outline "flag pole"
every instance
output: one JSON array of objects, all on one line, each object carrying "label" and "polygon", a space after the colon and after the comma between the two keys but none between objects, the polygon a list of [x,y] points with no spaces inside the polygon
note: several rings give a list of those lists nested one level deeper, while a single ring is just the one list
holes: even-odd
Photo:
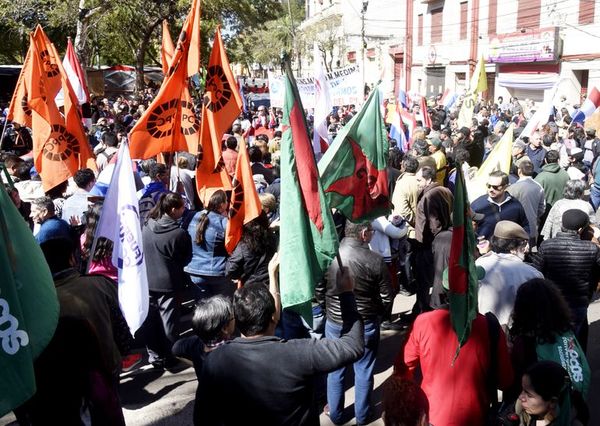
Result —
[{"label": "flag pole", "polygon": [[7,125],[8,119],[6,116],[5,119],[2,132],[0,139],[0,145],[1,145],[4,139]]}]

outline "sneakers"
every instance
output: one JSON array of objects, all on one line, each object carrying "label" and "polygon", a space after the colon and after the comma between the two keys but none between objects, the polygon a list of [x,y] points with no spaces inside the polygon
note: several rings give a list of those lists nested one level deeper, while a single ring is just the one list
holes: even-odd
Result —
[{"label": "sneakers", "polygon": [[142,354],[136,353],[125,356],[125,357],[122,358],[122,372],[126,372],[130,371],[137,366],[142,362],[143,358]]},{"label": "sneakers", "polygon": [[408,325],[395,322],[387,321],[383,321],[379,327],[383,330],[393,330],[398,331],[403,330],[407,328],[407,326]]}]

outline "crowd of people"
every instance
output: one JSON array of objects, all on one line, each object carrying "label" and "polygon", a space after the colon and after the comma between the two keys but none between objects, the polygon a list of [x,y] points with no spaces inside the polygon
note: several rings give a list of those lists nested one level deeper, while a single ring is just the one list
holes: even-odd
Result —
[{"label": "crowd of people", "polygon": [[[95,153],[97,170],[81,169],[70,179],[45,193],[31,157],[31,136],[27,129],[12,122],[2,142],[5,187],[41,247],[54,278],[61,309],[56,337],[36,363],[37,395],[15,411],[20,424],[79,424],[83,400],[92,424],[125,424],[117,392],[123,357],[135,346],[146,346],[149,364],[158,370],[173,368],[184,358],[192,361],[198,378],[193,424],[317,424],[321,410],[337,425],[349,421],[344,398],[347,369],[354,368],[354,416],[359,425],[375,420],[373,395],[374,373],[382,330],[404,330],[407,334],[394,363],[394,374],[383,383],[383,420],[387,425],[586,424],[590,418],[586,403],[591,374],[585,355],[588,337],[587,310],[600,280],[600,248],[597,210],[600,204],[600,141],[592,130],[573,123],[567,106],[562,99],[549,121],[527,137],[522,134],[536,107],[528,100],[523,107],[517,99],[478,102],[471,127],[457,127],[459,102],[450,109],[443,106],[440,96],[429,100],[428,111],[421,111],[418,102],[408,107],[418,120],[407,150],[390,137],[387,173],[392,211],[370,223],[352,223],[336,212],[334,216],[340,240],[339,257],[315,286],[311,321],[293,309],[280,309],[278,247],[280,190],[279,155],[282,133],[282,109],[261,107],[242,114],[223,138],[223,158],[227,172],[233,176],[240,144],[247,144],[254,181],[263,209],[259,217],[244,225],[242,239],[230,255],[225,246],[230,194],[217,189],[203,205],[194,188],[196,158],[184,152],[139,162],[136,173],[150,300],[149,316],[135,336],[131,336],[119,308],[116,283],[117,269],[112,263],[113,242],[103,237],[92,244],[118,149],[153,97],[151,91],[133,100],[100,98],[93,101],[88,136]],[[476,233],[477,313],[465,344],[460,348],[452,323],[448,293],[448,263],[452,238],[452,211],[457,172],[469,180],[508,130],[514,132],[511,170],[496,170],[487,176],[487,193],[471,200],[471,220]],[[357,113],[354,106],[337,107],[327,119],[330,139]],[[415,294],[413,309],[397,318],[391,313],[395,296]],[[185,297],[193,299],[192,335],[181,334]],[[422,126],[428,113],[432,127]]]}]

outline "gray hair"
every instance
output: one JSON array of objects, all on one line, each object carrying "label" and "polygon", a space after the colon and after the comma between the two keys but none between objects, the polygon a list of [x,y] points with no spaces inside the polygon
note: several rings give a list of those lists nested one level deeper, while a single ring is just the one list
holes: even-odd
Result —
[{"label": "gray hair", "polygon": [[569,180],[566,184],[563,193],[564,199],[582,199],[585,191],[585,183],[581,180]]},{"label": "gray hair", "polygon": [[55,214],[55,208],[53,200],[48,196],[44,196],[33,200],[32,204],[38,207],[38,209],[43,210],[43,209],[47,210],[48,214],[53,215]]},{"label": "gray hair", "polygon": [[346,222],[344,234],[346,238],[353,238],[359,240],[361,239],[361,235],[362,231],[372,228],[369,222],[359,223],[355,223],[348,220]]},{"label": "gray hair", "polygon": [[222,296],[213,296],[213,297],[199,301],[196,306],[192,320],[192,326],[195,332],[205,345],[215,344],[225,339],[222,331],[232,319],[234,316],[232,302],[228,299]]}]

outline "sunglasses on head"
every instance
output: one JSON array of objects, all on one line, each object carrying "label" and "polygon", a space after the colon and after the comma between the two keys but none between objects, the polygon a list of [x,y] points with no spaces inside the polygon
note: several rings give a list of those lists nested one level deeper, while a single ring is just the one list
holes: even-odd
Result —
[{"label": "sunglasses on head", "polygon": [[502,189],[505,186],[503,185],[496,185],[486,184],[486,185],[488,189],[493,189],[498,191]]}]

